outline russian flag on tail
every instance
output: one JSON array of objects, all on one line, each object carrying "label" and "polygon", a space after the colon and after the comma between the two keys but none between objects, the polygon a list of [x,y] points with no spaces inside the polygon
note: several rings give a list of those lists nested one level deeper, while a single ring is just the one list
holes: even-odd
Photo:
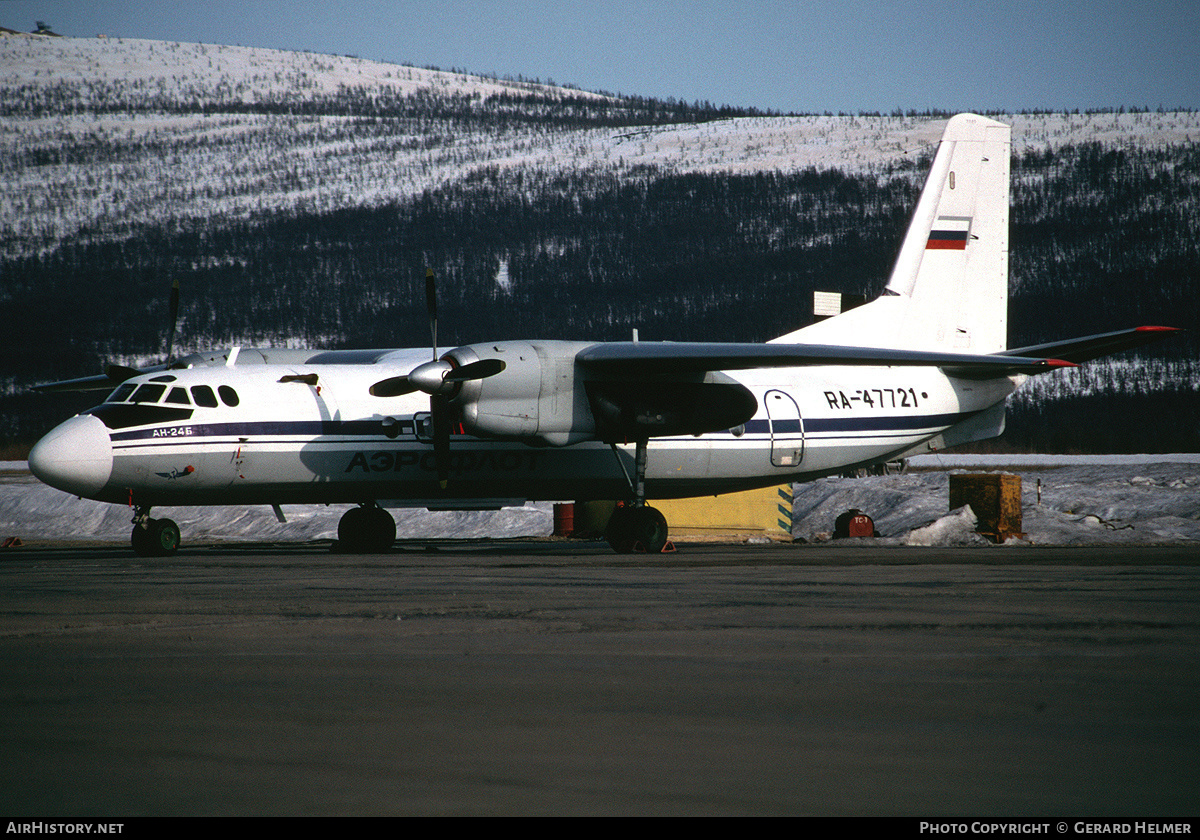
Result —
[{"label": "russian flag on tail", "polygon": [[969,236],[971,217],[943,216],[938,216],[931,230],[927,244],[926,249],[949,250],[965,250]]}]

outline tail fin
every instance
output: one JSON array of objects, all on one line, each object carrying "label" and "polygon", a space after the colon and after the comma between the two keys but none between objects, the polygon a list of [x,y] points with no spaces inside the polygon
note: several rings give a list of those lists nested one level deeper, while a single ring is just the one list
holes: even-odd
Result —
[{"label": "tail fin", "polygon": [[949,121],[883,296],[871,303],[773,340],[778,343],[809,343],[988,354],[1005,350],[1007,341],[1010,126],[974,114],[959,114]]}]

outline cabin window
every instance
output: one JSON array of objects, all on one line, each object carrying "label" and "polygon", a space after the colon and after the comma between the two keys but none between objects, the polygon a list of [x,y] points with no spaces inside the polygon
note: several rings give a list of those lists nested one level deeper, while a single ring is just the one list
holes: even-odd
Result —
[{"label": "cabin window", "polygon": [[161,384],[143,384],[136,389],[131,400],[136,403],[155,403],[159,401],[166,389],[166,386]]},{"label": "cabin window", "polygon": [[210,386],[204,385],[191,387],[191,393],[196,405],[203,407],[218,407],[218,402],[216,396]]},{"label": "cabin window", "polygon": [[136,387],[134,384],[127,383],[123,383],[113,391],[106,401],[110,403],[114,403],[123,402],[132,394]]},{"label": "cabin window", "polygon": [[218,387],[218,393],[225,404],[230,407],[236,407],[239,403],[239,398],[235,390],[231,386],[223,385]]},{"label": "cabin window", "polygon": [[175,404],[190,405],[190,401],[186,389],[182,387],[173,387],[168,394],[165,402]]}]

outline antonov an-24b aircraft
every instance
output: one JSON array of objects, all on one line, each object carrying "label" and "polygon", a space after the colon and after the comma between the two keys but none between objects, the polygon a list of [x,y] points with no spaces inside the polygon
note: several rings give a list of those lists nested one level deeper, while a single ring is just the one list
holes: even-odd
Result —
[{"label": "antonov an-24b aircraft", "polygon": [[434,355],[427,348],[371,351],[309,351],[239,348],[180,357],[148,370],[111,367],[106,375],[41,387],[63,390],[117,386],[103,403],[62,423],[38,442],[29,455],[30,470],[44,483],[81,497],[132,506],[132,545],[139,554],[171,554],[181,541],[175,522],[149,517],[153,506],[248,504],[302,504],[353,504],[338,523],[339,547],[352,552],[385,550],[397,534],[387,507],[483,508],[534,500],[621,499],[605,534],[617,551],[660,551],[667,542],[667,522],[646,500],[717,494],[813,478],[911,454],[993,437],[1003,431],[1006,398],[1029,376],[1162,338],[1170,328],[1146,327],[1013,350],[1007,349],[1010,128],[980,115],[962,114],[949,120],[884,294],[872,302],[762,344],[506,340],[459,346],[437,355],[434,277],[426,276]]}]

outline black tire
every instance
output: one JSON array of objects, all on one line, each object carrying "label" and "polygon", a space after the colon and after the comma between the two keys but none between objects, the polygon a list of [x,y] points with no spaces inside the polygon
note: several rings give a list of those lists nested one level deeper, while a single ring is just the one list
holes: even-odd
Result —
[{"label": "black tire", "polygon": [[132,530],[131,537],[131,545],[136,555],[143,557],[154,556],[154,549],[151,535],[148,529],[144,528],[139,525],[135,525]]},{"label": "black tire", "polygon": [[634,510],[634,522],[633,527],[635,539],[635,550],[639,547],[647,553],[662,553],[668,539],[668,527],[664,515],[656,508],[645,506]]},{"label": "black tire", "polygon": [[169,519],[151,519],[146,528],[136,525],[131,532],[131,543],[136,555],[146,557],[159,557],[170,556],[176,553],[181,543],[181,535],[180,530],[176,523]]},{"label": "black tire", "polygon": [[613,550],[618,553],[630,553],[633,549],[635,538],[633,527],[633,508],[619,504],[614,510],[605,529],[604,535],[605,539]]},{"label": "black tire", "polygon": [[396,522],[387,511],[377,507],[360,507],[349,509],[341,519],[338,526],[338,550],[349,553],[360,553],[383,552],[391,548],[396,538]]},{"label": "black tire", "polygon": [[368,530],[368,519],[367,510],[362,507],[354,507],[347,511],[341,518],[338,525],[338,549],[344,552],[357,553],[365,552],[366,538]]},{"label": "black tire", "polygon": [[668,526],[663,514],[655,508],[647,506],[638,507],[620,506],[615,509],[605,532],[605,538],[614,551],[621,553],[643,552],[650,553],[662,553],[668,539]]},{"label": "black tire", "polygon": [[370,550],[378,552],[385,552],[391,548],[396,538],[396,524],[394,518],[385,510],[379,507],[367,508],[370,539],[369,538]]}]

